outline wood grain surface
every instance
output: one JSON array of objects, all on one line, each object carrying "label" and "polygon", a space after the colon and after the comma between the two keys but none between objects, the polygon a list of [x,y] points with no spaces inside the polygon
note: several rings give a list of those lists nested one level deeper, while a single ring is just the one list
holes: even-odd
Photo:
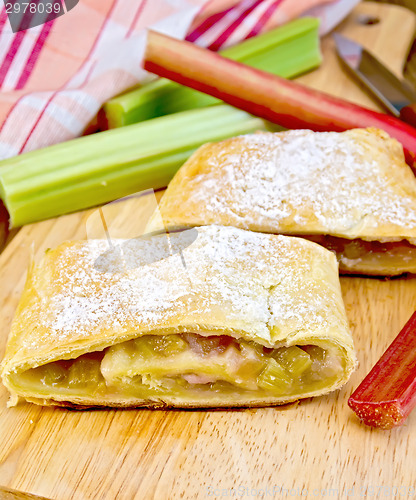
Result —
[{"label": "wood grain surface", "polygon": [[[8,409],[6,389],[0,385],[0,487],[0,498],[20,498],[14,490],[59,500],[88,499],[264,498],[411,498],[416,496],[416,474],[413,456],[416,439],[416,411],[412,414],[404,426],[390,431],[379,431],[362,426],[346,405],[348,397],[409,318],[416,306],[416,279],[386,279],[342,278],[342,289],[356,345],[360,366],[347,385],[339,392],[280,408],[231,411],[183,411],[107,410],[78,412],[24,404]],[[85,238],[98,230],[94,223],[95,212],[88,211],[23,227],[8,244],[0,258],[0,356],[3,354],[11,320],[24,283],[29,256],[33,249],[36,259],[48,248],[68,239]],[[340,28],[342,33],[363,43],[399,74],[415,29],[415,15],[399,7],[367,3],[360,5]],[[309,85],[374,108],[378,106],[340,66],[334,54],[332,40],[323,40],[324,63],[320,69],[299,79]],[[111,229],[123,236],[137,230],[148,208],[143,198],[111,206]],[[364,15],[377,16],[381,22],[371,25],[359,24]]]}]

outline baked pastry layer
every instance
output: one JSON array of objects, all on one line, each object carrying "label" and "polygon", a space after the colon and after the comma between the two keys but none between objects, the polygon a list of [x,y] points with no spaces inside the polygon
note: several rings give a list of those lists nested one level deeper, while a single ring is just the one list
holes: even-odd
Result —
[{"label": "baked pastry layer", "polygon": [[[167,228],[186,227],[213,224],[229,225],[260,232],[304,236],[326,236],[317,240],[337,252],[341,272],[383,275],[392,275],[416,271],[416,179],[404,159],[402,146],[383,131],[371,128],[350,130],[342,133],[330,132],[317,133],[307,130],[293,130],[279,133],[261,132],[202,146],[179,170],[169,185],[160,203],[160,214]],[[159,217],[152,220],[149,226],[150,231],[160,227]],[[351,246],[347,240],[361,240]],[[395,245],[382,245],[388,242]]]},{"label": "baked pastry layer", "polygon": [[92,406],[205,407],[260,406],[280,404],[333,391],[346,382],[357,363],[340,290],[336,260],[333,254],[317,244],[298,238],[254,233],[230,227],[209,226],[198,228],[196,238],[189,238],[190,244],[180,252],[163,259],[167,235],[117,242],[110,252],[106,240],[68,242],[47,253],[41,263],[31,269],[12,327],[2,368],[3,382],[12,394],[36,403],[81,407]]}]

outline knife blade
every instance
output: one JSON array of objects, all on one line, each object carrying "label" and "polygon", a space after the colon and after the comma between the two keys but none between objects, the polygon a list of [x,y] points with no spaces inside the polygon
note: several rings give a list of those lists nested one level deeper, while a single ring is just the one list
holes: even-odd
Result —
[{"label": "knife blade", "polygon": [[363,84],[376,96],[389,112],[416,127],[416,91],[409,85],[405,82],[399,79],[384,66],[385,65],[358,43],[349,39],[336,32],[333,36],[337,50],[339,56],[344,63]]}]

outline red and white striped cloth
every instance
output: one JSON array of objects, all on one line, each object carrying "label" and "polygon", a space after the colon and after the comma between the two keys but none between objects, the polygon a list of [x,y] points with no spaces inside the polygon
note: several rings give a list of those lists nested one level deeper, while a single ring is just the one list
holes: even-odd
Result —
[{"label": "red and white striped cloth", "polygon": [[336,24],[360,0],[213,0],[205,4],[203,0],[81,0],[75,7],[64,15],[37,27],[13,34],[4,7],[0,13],[0,159],[5,158],[72,138],[81,134],[106,100],[142,81],[146,76],[140,65],[144,47],[145,29],[149,27],[215,50],[228,46],[288,21],[320,6],[314,13],[322,18],[325,31]]}]

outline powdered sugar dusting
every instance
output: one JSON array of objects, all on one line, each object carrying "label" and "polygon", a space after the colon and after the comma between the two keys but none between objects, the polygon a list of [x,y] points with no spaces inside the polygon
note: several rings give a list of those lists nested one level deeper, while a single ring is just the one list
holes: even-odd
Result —
[{"label": "powdered sugar dusting", "polygon": [[[37,324],[41,325],[45,343],[53,339],[57,346],[70,342],[93,341],[103,329],[110,330],[119,341],[132,335],[140,327],[160,329],[173,324],[193,332],[198,324],[217,330],[225,324],[268,346],[279,340],[281,325],[289,325],[289,331],[295,333],[301,330],[321,332],[327,328],[346,329],[345,311],[334,314],[339,309],[340,291],[330,281],[337,278],[337,270],[331,253],[315,244],[301,239],[253,233],[230,227],[208,226],[198,228],[198,237],[189,247],[183,250],[184,268],[180,254],[142,265],[143,261],[149,262],[149,245],[139,241],[125,251],[123,266],[128,264],[129,272],[119,272],[120,266],[110,259],[107,273],[96,269],[95,263],[108,249],[108,242],[97,240],[65,244],[47,255],[44,264],[35,271],[33,282],[38,297],[37,302],[21,312],[18,325],[27,329],[27,335],[21,337],[22,346],[29,351],[39,346],[39,334]],[[154,238],[154,248],[164,244],[165,234]],[[324,269],[330,274],[328,284],[319,269]],[[115,240],[114,245],[121,245],[123,240]],[[53,266],[48,266],[49,257],[53,262]],[[111,272],[111,266],[118,272]]]},{"label": "powdered sugar dusting", "polygon": [[[391,175],[407,168],[403,165],[392,164],[386,140],[366,131],[316,133],[305,130],[295,130],[282,133],[260,133],[238,137],[232,142],[226,142],[226,148],[222,151],[218,149],[200,168],[197,176],[190,180],[191,185],[189,201],[184,200],[180,208],[186,221],[187,209],[194,217],[201,209],[204,218],[216,223],[230,223],[238,227],[256,229],[262,226],[271,232],[288,232],[297,233],[317,231],[335,235],[349,235],[353,237],[371,237],[383,224],[397,226],[392,235],[416,237],[416,180],[411,176],[402,183],[407,191],[400,190]],[[371,151],[365,141],[373,141],[373,151],[378,149],[377,162],[371,156]],[[164,202],[169,200],[169,191]]]}]

